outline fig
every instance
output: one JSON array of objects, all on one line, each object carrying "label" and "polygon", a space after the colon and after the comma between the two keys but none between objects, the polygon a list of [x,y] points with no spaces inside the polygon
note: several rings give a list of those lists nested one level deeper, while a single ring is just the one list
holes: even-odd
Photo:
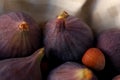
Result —
[{"label": "fig", "polygon": [[120,74],[118,75],[116,75],[115,78],[114,76],[112,80],[120,80]]},{"label": "fig", "polygon": [[2,60],[0,62],[0,79],[3,80],[40,80],[42,79],[40,67],[40,63],[44,54],[44,48],[42,48],[36,51],[30,56],[19,58],[14,58]]},{"label": "fig", "polygon": [[66,62],[56,68],[52,70],[48,76],[48,79],[46,80],[97,80],[97,78],[90,69],[89,69],[83,65],[81,65],[75,62]]},{"label": "fig", "polygon": [[118,28],[114,29],[110,29],[103,32],[99,35],[97,42],[97,47],[101,49],[103,51],[107,58],[109,62],[108,66],[110,63],[120,74],[120,41],[119,43],[120,39],[120,29],[116,29]]},{"label": "fig", "polygon": [[89,48],[85,53],[82,58],[82,63],[87,66],[98,71],[103,70],[105,66],[105,57],[101,50],[98,48]]},{"label": "fig", "polygon": [[31,55],[33,52],[42,47],[41,42],[41,33],[40,29],[37,24],[33,19],[32,17],[25,13],[21,12],[11,12],[4,14],[0,16],[0,59],[15,58],[19,57],[23,57]]},{"label": "fig", "polygon": [[93,46],[93,39],[94,41],[93,33],[90,27],[85,23],[78,18],[74,16],[68,14],[67,12],[63,11],[58,17],[52,20],[48,21],[45,27],[45,37],[44,41],[45,49],[46,56],[51,60],[64,62],[69,61],[79,61],[86,50],[92,46]]}]

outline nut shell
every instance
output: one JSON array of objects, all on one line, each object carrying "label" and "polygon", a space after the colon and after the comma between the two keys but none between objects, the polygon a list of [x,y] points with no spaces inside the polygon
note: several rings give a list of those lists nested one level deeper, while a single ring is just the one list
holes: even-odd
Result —
[{"label": "nut shell", "polygon": [[104,55],[101,51],[100,49],[96,48],[91,48],[89,49],[85,52],[85,53],[82,58],[82,63],[87,66],[93,69],[98,70],[103,70],[105,66],[105,59]]}]

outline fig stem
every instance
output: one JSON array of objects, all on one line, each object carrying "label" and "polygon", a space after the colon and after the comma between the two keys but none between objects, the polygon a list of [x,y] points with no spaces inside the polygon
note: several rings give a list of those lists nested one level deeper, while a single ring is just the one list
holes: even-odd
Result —
[{"label": "fig stem", "polygon": [[70,15],[65,11],[64,11],[58,15],[57,19],[65,19]]},{"label": "fig stem", "polygon": [[24,21],[19,24],[19,29],[22,31],[29,31],[29,24],[28,26],[27,22]]},{"label": "fig stem", "polygon": [[70,15],[65,11],[64,11],[58,15],[57,19],[56,23],[57,21],[58,32],[64,31],[65,29],[65,21],[66,23],[65,19]]}]

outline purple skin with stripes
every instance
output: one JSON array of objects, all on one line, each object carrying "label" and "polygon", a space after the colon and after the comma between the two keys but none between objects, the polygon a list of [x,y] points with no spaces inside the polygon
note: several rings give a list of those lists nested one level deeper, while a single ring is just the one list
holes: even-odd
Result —
[{"label": "purple skin with stripes", "polygon": [[90,70],[91,71],[92,77],[90,79],[86,79],[85,77],[82,78],[82,74],[84,75],[84,71],[83,73],[81,73],[80,73],[82,69],[88,69],[83,65],[73,62],[65,62],[65,63],[52,70],[49,74],[47,80],[98,80],[96,76],[94,75],[90,69],[87,70]]},{"label": "purple skin with stripes", "polygon": [[0,80],[42,80],[41,72],[40,68],[40,64],[42,59],[44,55],[43,51],[44,50],[40,49],[36,51],[31,55],[31,56],[19,58],[14,58],[2,60],[0,62]]},{"label": "purple skin with stripes", "polygon": [[101,49],[108,58],[110,61],[110,65],[111,63],[120,74],[120,29],[111,29],[106,31],[105,31],[99,35],[97,43],[97,47]]},{"label": "purple skin with stripes", "polygon": [[47,57],[51,60],[54,59],[52,60],[64,61],[62,62],[69,61],[80,61],[81,58],[84,52],[89,48],[93,46],[93,34],[91,28],[88,26],[78,18],[72,16],[68,16],[65,20],[63,19],[55,19],[48,22],[45,27],[45,37],[44,41],[45,49]]},{"label": "purple skin with stripes", "polygon": [[[41,37],[40,30],[36,22],[28,15],[24,13],[20,12],[9,12],[11,13],[4,14],[0,16],[0,59],[3,59],[17,57],[21,57],[30,55],[36,50],[41,47]],[[28,25],[28,31],[24,31],[20,30],[19,26],[24,20]]]}]

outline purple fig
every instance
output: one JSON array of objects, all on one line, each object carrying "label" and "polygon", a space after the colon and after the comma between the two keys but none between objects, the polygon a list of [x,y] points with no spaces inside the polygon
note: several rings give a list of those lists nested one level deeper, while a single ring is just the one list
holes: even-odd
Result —
[{"label": "purple fig", "polygon": [[35,52],[30,56],[21,58],[15,58],[3,60],[0,61],[0,80],[40,80],[42,79],[40,67],[40,63],[42,58],[44,54],[44,48],[42,48],[40,49]]},{"label": "purple fig", "polygon": [[[108,60],[106,60],[110,62],[109,63],[113,66],[110,67],[114,66],[112,67],[115,68],[120,74],[120,41],[119,43],[120,39],[120,29],[110,29],[105,31],[99,35],[97,43],[97,47],[101,49],[104,53],[106,56]],[[107,63],[109,62],[105,62]]]},{"label": "purple fig", "polygon": [[112,80],[120,80],[120,74],[114,77],[113,78]]},{"label": "purple fig", "polygon": [[69,61],[80,61],[81,58],[85,51],[92,46],[93,46],[93,34],[91,28],[86,24],[78,18],[75,17],[70,15],[66,12],[64,12],[60,14],[57,18],[52,20],[48,22],[47,23],[45,27],[45,40],[44,38],[45,51],[47,56],[50,60],[54,59],[52,60],[64,61],[62,62]]},{"label": "purple fig", "polygon": [[97,78],[90,69],[87,68],[83,65],[77,64],[79,63],[71,62],[67,62],[59,66],[53,70],[52,70],[48,76],[48,79],[46,80],[97,80]]},{"label": "purple fig", "polygon": [[41,33],[40,29],[35,21],[28,15],[24,13],[20,12],[9,12],[11,13],[4,14],[0,16],[0,59],[12,58],[19,57],[23,57],[31,55],[32,53],[41,47]]}]

